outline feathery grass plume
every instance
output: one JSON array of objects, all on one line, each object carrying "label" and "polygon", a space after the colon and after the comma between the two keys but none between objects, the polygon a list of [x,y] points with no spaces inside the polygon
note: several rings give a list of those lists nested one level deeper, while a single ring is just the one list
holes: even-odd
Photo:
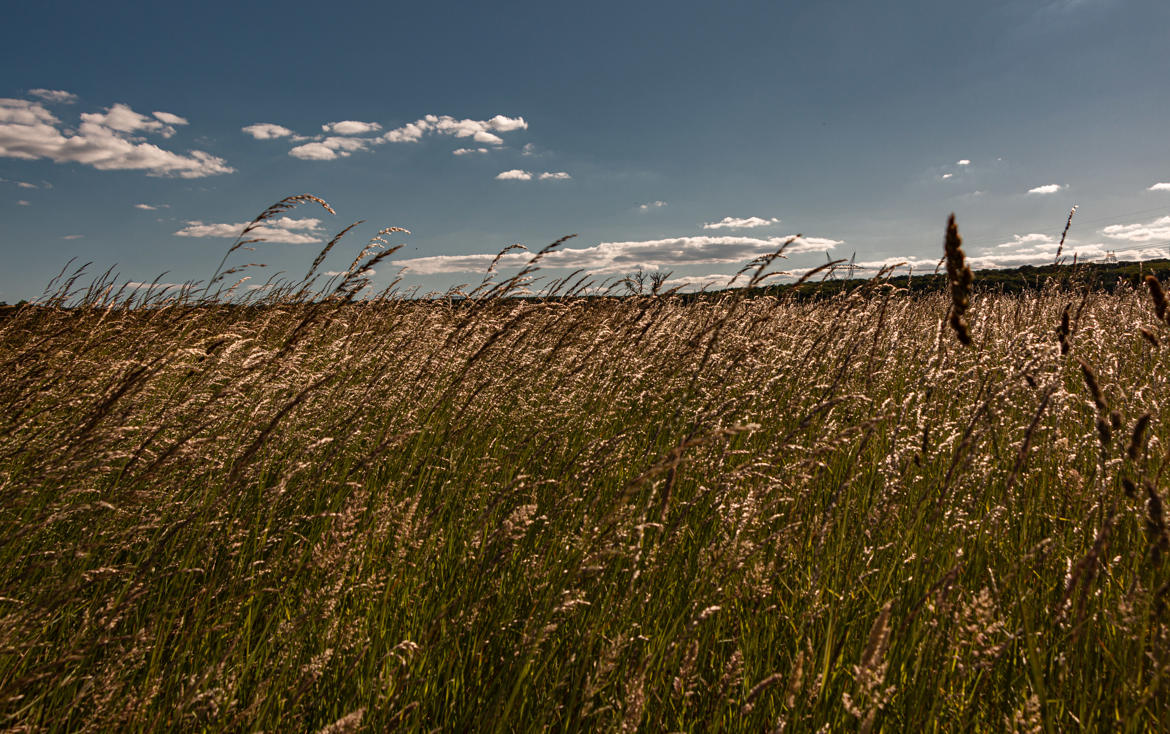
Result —
[{"label": "feathery grass plume", "polygon": [[1071,226],[1072,219],[1078,208],[1075,204],[1070,210],[1067,220],[1058,245],[1053,264],[1055,265],[1059,265],[1060,258],[1067,235]]},{"label": "feathery grass plume", "polygon": [[1070,314],[1071,302],[1065,306],[1062,313],[1060,324],[1056,330],[1062,355],[1067,355],[1071,347],[1069,339],[1070,331]]},{"label": "feathery grass plume", "polygon": [[1127,455],[1131,461],[1136,461],[1145,444],[1145,436],[1151,420],[1151,414],[1147,412],[1138,418],[1134,425],[1132,432],[1130,441],[1127,448]]},{"label": "feathery grass plume", "polygon": [[1164,292],[1160,282],[1156,275],[1151,274],[1145,276],[1145,281],[1149,289],[1154,305],[1157,318],[1161,321],[1165,322],[1166,318],[1168,303]]},{"label": "feathery grass plume", "polygon": [[962,241],[959,235],[954,213],[948,217],[945,240],[945,254],[948,282],[950,286],[951,300],[949,318],[949,323],[961,343],[968,346],[972,344],[968,323],[964,315],[968,309],[973,275],[965,260],[965,256],[961,247]]}]

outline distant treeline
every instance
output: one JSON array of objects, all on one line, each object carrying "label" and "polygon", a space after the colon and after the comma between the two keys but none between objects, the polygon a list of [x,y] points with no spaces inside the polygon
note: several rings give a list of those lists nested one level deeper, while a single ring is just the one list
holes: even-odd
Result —
[{"label": "distant treeline", "polygon": [[[1153,274],[1163,281],[1170,279],[1170,259],[1127,261],[1111,263],[1087,263],[1035,266],[1027,265],[1011,269],[980,270],[975,272],[974,287],[977,291],[1008,293],[1038,292],[1048,287],[1088,286],[1112,293],[1120,285],[1139,286],[1146,275]],[[761,294],[818,297],[830,296],[864,287],[873,283],[871,278],[828,278],[814,282],[806,282],[799,285],[779,284],[757,289]],[[946,276],[944,271],[939,273],[911,274],[885,278],[880,281],[914,293],[927,293],[947,288]]]}]

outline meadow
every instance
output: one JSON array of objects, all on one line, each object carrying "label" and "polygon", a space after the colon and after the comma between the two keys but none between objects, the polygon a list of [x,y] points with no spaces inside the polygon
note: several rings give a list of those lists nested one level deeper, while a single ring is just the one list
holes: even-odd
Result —
[{"label": "meadow", "polygon": [[[1170,546],[1163,508],[1170,416],[1165,299],[1156,283],[1105,292],[1070,279],[1033,293],[1000,294],[970,282],[956,236],[948,247],[952,289],[912,294],[878,278],[848,292],[796,297],[730,289],[696,298],[668,292],[602,296],[577,280],[547,283],[544,297],[517,297],[540,265],[448,298],[412,299],[392,289],[363,297],[364,273],[393,249],[377,238],[341,277],[322,285],[310,275],[246,296],[232,287],[233,267],[182,291],[119,288],[111,278],[62,279],[42,302],[6,312],[0,325],[0,726],[9,731],[783,731],[1151,731],[1170,718]],[[774,262],[764,257],[743,275],[761,282]]]}]

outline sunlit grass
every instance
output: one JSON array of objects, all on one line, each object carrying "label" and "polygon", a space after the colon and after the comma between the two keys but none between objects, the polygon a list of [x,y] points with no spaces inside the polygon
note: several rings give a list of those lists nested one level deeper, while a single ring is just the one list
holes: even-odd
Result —
[{"label": "sunlit grass", "polygon": [[514,299],[491,287],[469,300],[411,300],[391,294],[355,304],[364,260],[320,299],[286,286],[248,306],[217,306],[196,298],[113,300],[98,287],[66,309],[64,299],[10,313],[0,324],[0,533],[0,716],[11,729],[383,731],[395,725],[426,730],[987,730],[1157,729],[1168,714],[1167,536],[1162,513],[1168,397],[1165,327],[1147,294],[1123,286],[1114,295],[1070,287],[1026,296],[973,292],[964,318],[972,343],[963,347],[947,324],[953,294],[910,295],[880,283],[823,301],[728,293],[687,301],[675,295]]}]

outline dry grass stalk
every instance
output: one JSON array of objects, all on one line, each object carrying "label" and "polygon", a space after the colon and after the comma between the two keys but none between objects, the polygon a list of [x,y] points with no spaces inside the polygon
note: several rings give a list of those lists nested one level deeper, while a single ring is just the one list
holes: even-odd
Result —
[{"label": "dry grass stalk", "polygon": [[949,314],[949,323],[961,343],[968,346],[972,343],[967,320],[965,315],[969,307],[969,300],[973,278],[972,272],[966,263],[954,214],[948,218],[945,241],[945,255],[951,299]]},{"label": "dry grass stalk", "polygon": [[1145,275],[1145,282],[1149,289],[1151,297],[1153,301],[1157,318],[1161,321],[1166,322],[1168,302],[1160,282],[1156,275]]}]

